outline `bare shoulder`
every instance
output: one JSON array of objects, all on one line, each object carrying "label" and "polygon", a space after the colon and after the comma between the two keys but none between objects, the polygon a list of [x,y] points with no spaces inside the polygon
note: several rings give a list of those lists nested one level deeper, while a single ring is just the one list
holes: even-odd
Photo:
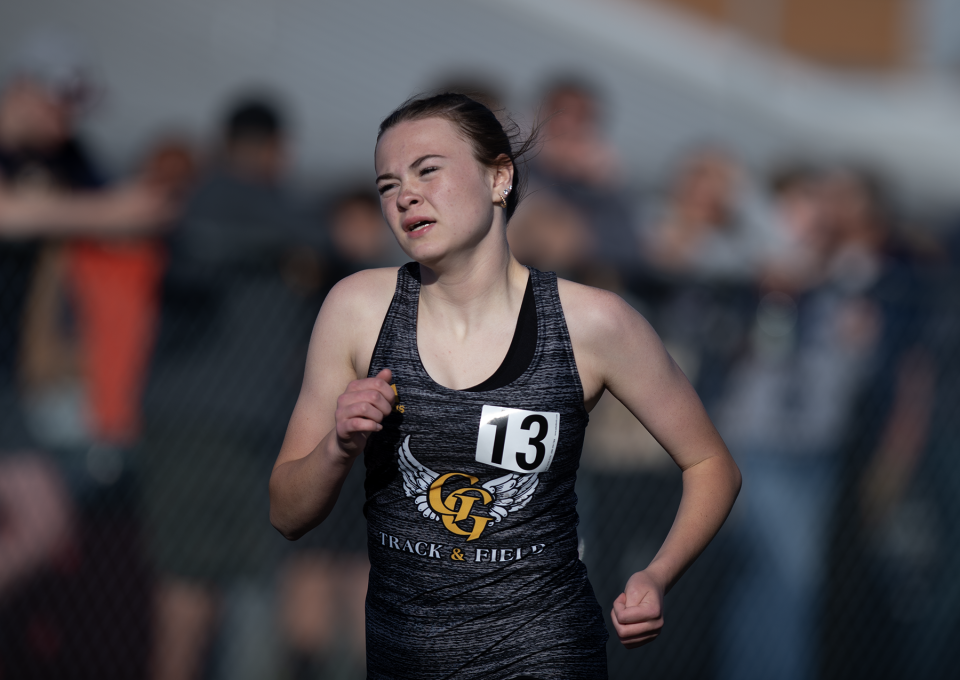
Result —
[{"label": "bare shoulder", "polygon": [[386,313],[395,291],[398,270],[397,266],[364,270],[346,277],[334,285],[324,301],[324,308],[329,308],[331,312],[338,315],[346,313],[353,316],[369,314],[375,314],[378,308],[382,307],[382,313]]},{"label": "bare shoulder", "polygon": [[563,311],[588,405],[602,394],[603,389],[610,386],[610,382],[626,363],[635,364],[638,360],[665,355],[660,339],[645,318],[618,295],[609,291],[559,279],[558,290]]},{"label": "bare shoulder", "polygon": [[383,320],[388,310],[395,292],[398,270],[397,266],[360,271],[341,280],[329,292],[320,310],[314,330],[311,350],[326,351],[337,347],[349,357],[359,376],[366,373],[372,352]]},{"label": "bare shoulder", "polygon": [[644,336],[650,334],[656,339],[655,333],[643,316],[618,295],[612,292],[562,279],[558,279],[558,290],[565,318],[572,340],[591,345],[600,342],[600,350],[619,333],[627,332],[634,336],[639,333]]}]

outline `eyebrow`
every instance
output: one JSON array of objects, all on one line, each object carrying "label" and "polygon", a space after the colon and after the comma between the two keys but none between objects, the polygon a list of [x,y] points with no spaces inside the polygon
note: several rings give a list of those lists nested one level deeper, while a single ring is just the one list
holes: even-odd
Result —
[{"label": "eyebrow", "polygon": [[[416,159],[409,167],[416,169],[415,168],[419,167],[422,163],[431,158],[446,158],[439,154],[427,154]],[[378,176],[376,180],[378,182],[385,179],[397,179],[396,175],[389,173],[385,173]]]}]

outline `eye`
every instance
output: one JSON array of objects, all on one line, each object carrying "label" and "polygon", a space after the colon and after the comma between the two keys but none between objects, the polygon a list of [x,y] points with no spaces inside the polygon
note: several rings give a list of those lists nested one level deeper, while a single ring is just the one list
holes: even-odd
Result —
[{"label": "eye", "polygon": [[388,191],[396,186],[396,184],[383,184],[378,187],[378,193],[382,196]]},{"label": "eye", "polygon": [[429,167],[425,167],[420,170],[420,175],[421,177],[429,173],[431,173],[439,169],[437,166],[427,166]]}]

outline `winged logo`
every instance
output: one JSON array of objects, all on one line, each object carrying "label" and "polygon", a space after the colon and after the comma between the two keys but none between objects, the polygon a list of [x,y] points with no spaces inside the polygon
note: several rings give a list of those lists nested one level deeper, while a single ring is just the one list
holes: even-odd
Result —
[{"label": "winged logo", "polygon": [[[445,526],[453,532],[462,535],[469,535],[471,541],[478,536],[489,521],[497,522],[527,505],[539,484],[538,473],[526,474],[511,473],[477,486],[478,478],[470,474],[454,472],[441,475],[420,463],[412,454],[409,447],[410,435],[404,439],[398,451],[399,468],[403,478],[403,487],[406,496],[413,499],[418,511],[426,518],[438,521],[442,518]],[[462,477],[470,480],[470,485],[442,496],[443,483],[452,477]],[[477,502],[486,507],[492,517],[479,517],[468,513]],[[458,525],[469,518],[474,520],[473,531],[466,531]]]}]

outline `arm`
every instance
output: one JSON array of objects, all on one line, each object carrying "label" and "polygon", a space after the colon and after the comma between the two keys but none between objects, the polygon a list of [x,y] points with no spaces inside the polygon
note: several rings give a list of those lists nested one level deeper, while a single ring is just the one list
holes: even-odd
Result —
[{"label": "arm", "polygon": [[270,522],[288,539],[295,540],[324,520],[333,508],[349,469],[362,451],[370,433],[382,429],[381,421],[392,409],[394,395],[389,385],[391,374],[386,369],[374,378],[365,378],[377,331],[392,298],[393,288],[384,289],[385,276],[395,279],[396,268],[359,273],[337,284],[328,295],[318,316],[310,342],[303,384],[270,480]]},{"label": "arm", "polygon": [[169,221],[174,212],[170,199],[159,190],[139,181],[115,188],[99,191],[58,193],[54,192],[13,190],[0,179],[0,238],[82,235],[92,236],[130,235],[149,231]]},{"label": "arm", "polygon": [[671,358],[654,331],[640,315],[618,297],[610,293],[566,284],[561,293],[566,315],[588,404],[595,402],[606,388],[636,416],[672,457],[682,471],[683,487],[681,502],[675,521],[659,552],[645,569],[632,575],[610,614],[620,638],[626,647],[639,646],[653,640],[662,626],[662,598],[718,532],[740,490],[741,474],[687,379]]},{"label": "arm", "polygon": [[868,527],[876,528],[899,503],[913,478],[923,455],[930,432],[937,382],[937,367],[931,356],[922,347],[913,347],[899,361],[894,399],[879,441],[878,447],[867,466],[860,484],[860,502],[862,515]]}]

